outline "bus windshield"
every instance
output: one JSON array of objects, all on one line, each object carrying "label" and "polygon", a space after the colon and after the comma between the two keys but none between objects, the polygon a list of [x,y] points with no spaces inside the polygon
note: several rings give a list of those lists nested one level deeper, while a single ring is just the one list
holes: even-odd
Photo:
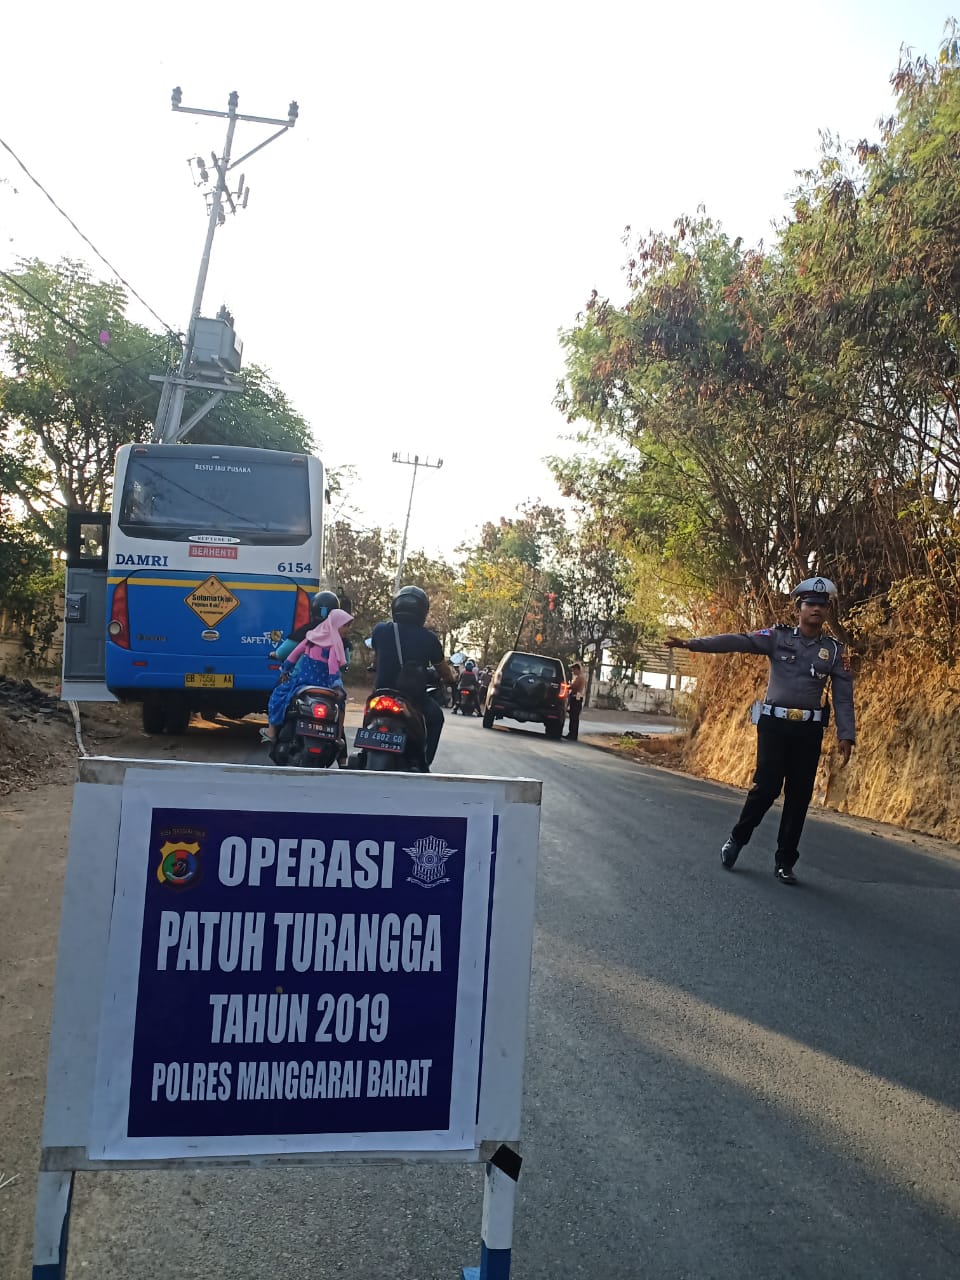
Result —
[{"label": "bus windshield", "polygon": [[130,454],[119,507],[119,529],[129,537],[186,541],[193,535],[209,534],[234,537],[247,544],[298,545],[311,537],[311,523],[307,466],[292,463],[288,456],[280,455],[278,461],[245,459],[242,463],[223,458],[150,454],[143,456]]}]

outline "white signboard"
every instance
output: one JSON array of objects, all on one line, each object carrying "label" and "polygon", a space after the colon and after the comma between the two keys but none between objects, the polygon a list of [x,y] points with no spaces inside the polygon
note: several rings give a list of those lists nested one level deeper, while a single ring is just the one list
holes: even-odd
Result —
[{"label": "white signboard", "polygon": [[480,1160],[497,1144],[518,1141],[541,784],[521,780],[299,771],[258,767],[94,760],[82,762],[71,833],[49,1067],[42,1168],[48,1171],[163,1162],[307,1162],[386,1158]]},{"label": "white signboard", "polygon": [[131,769],[123,784],[118,858],[89,1154],[102,1159],[353,1150],[473,1149],[474,1144],[495,792],[490,786],[442,787],[416,797],[359,796],[357,787],[300,789],[294,797],[281,796],[274,777],[187,784]]}]

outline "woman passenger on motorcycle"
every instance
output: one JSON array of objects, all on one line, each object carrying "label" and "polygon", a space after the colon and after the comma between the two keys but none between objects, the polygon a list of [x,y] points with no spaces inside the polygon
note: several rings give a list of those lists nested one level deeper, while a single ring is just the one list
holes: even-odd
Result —
[{"label": "woman passenger on motorcycle", "polygon": [[290,702],[296,691],[308,685],[338,690],[345,700],[346,692],[340,671],[347,663],[343,636],[353,621],[353,616],[344,610],[334,607],[320,624],[307,633],[306,637],[289,653],[280,668],[280,679],[268,702],[268,727],[261,730],[261,741],[273,742],[276,738]]},{"label": "woman passenger on motorcycle", "polygon": [[346,599],[343,603],[333,591],[325,590],[314,595],[310,603],[310,620],[289,634],[285,640],[269,656],[273,659],[285,660],[298,644],[305,639],[308,632],[325,620],[333,609],[344,608],[349,612],[349,605]]}]

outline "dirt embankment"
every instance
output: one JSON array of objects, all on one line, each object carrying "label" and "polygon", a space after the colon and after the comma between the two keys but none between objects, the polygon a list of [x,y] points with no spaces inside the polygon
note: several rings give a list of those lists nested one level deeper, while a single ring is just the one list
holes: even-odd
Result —
[{"label": "dirt embankment", "polygon": [[[899,826],[960,843],[960,670],[890,648],[864,661],[856,673],[855,696],[858,741],[848,768],[840,769],[834,724],[827,729],[814,801],[837,811]],[[684,767],[697,775],[743,787],[750,784],[754,765],[755,731],[749,720],[749,704],[764,692],[768,663],[754,656],[698,656],[698,712],[683,752]]]},{"label": "dirt embankment", "polygon": [[[0,676],[0,796],[53,783],[72,784],[76,768],[77,748],[73,719],[69,707],[57,698],[53,681],[18,679]],[[109,740],[134,727],[138,720],[138,709],[117,704],[87,704],[84,711],[83,733],[85,745],[90,752],[109,751]]]}]

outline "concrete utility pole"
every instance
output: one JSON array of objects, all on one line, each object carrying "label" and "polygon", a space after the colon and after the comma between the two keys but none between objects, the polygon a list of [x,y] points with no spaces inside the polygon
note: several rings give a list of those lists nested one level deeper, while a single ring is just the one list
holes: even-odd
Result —
[{"label": "concrete utility pole", "polygon": [[393,453],[392,458],[393,463],[399,463],[413,466],[413,474],[407,511],[394,586],[394,595],[399,590],[405,557],[405,553],[417,471],[418,467],[426,467],[434,469],[442,468],[443,462],[442,458],[432,463],[426,458],[421,460],[418,455],[402,457],[397,453]]},{"label": "concrete utility pole", "polygon": [[[158,442],[173,442],[180,439],[228,393],[243,390],[230,373],[239,370],[239,352],[234,350],[232,323],[223,331],[230,350],[218,373],[219,359],[214,359],[206,376],[198,377],[192,367],[197,339],[197,329],[215,231],[226,220],[222,205],[227,202],[233,214],[246,206],[249,194],[241,174],[235,193],[229,190],[227,176],[231,170],[294,126],[298,117],[298,105],[295,100],[290,103],[286,120],[239,114],[237,110],[239,98],[236,90],[229,94],[227,111],[182,107],[182,90],[177,86],[171,93],[173,111],[228,119],[227,132],[222,156],[210,155],[217,174],[217,181],[210,196],[208,227],[197,280],[186,341],[177,373],[151,379],[164,383],[156,417],[153,439]],[[234,132],[239,121],[279,126],[276,132],[235,161],[231,161]],[[186,391],[191,388],[207,389],[214,394],[181,428],[181,421]],[[208,180],[207,170],[201,158],[196,159],[202,183]]]}]

